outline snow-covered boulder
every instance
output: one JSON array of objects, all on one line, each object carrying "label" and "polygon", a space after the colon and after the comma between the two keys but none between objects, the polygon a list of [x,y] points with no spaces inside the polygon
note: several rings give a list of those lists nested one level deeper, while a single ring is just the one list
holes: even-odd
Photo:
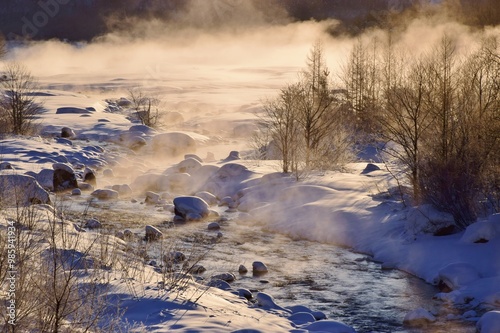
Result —
[{"label": "snow-covered boulder", "polygon": [[0,171],[5,170],[14,170],[15,168],[13,167],[11,163],[7,162],[3,162],[1,163],[0,164]]},{"label": "snow-covered boulder", "polygon": [[302,328],[309,332],[333,333],[356,333],[355,329],[340,322],[332,320],[321,320],[323,321],[318,321],[304,327]]},{"label": "snow-covered boulder", "polygon": [[85,228],[92,229],[97,229],[102,227],[102,225],[100,221],[96,219],[92,218],[93,219],[88,219],[85,224]]},{"label": "snow-covered boulder", "polygon": [[155,191],[163,191],[162,184],[167,182],[167,176],[155,173],[147,173],[137,177],[130,185],[133,191],[148,191],[146,190]]},{"label": "snow-covered boulder", "polygon": [[260,274],[264,274],[268,272],[268,268],[267,267],[264,263],[259,261],[256,261],[252,263],[253,274],[257,274],[256,275]]},{"label": "snow-covered boulder", "polygon": [[236,279],[235,275],[231,273],[227,272],[227,273],[218,274],[211,277],[212,279],[221,280],[229,283],[235,281]]},{"label": "snow-covered boulder", "polygon": [[315,317],[309,312],[299,312],[292,314],[288,319],[296,325],[301,325],[309,323],[312,323],[316,321]]},{"label": "snow-covered boulder", "polygon": [[148,224],[145,228],[145,237],[146,241],[154,241],[158,240],[163,237],[163,233],[157,228],[153,226],[149,225]]},{"label": "snow-covered boulder", "polygon": [[206,191],[196,192],[195,196],[200,198],[204,200],[210,206],[216,205],[218,201],[217,202],[217,198],[214,195]]},{"label": "snow-covered boulder", "polygon": [[86,167],[82,175],[82,177],[83,181],[87,183],[95,186],[96,184],[96,174],[94,170],[90,168]]},{"label": "snow-covered boulder", "polygon": [[193,184],[193,180],[191,176],[187,173],[176,173],[174,174],[170,174],[162,177],[157,185],[160,191],[164,191],[178,193],[188,193],[192,192]]},{"label": "snow-covered boulder", "polygon": [[220,230],[220,228],[221,228],[219,223],[217,222],[212,222],[208,225],[207,229],[212,231],[216,230]]},{"label": "snow-covered boulder", "polygon": [[147,145],[147,142],[143,137],[139,136],[135,135],[137,136],[132,136],[127,138],[124,143],[130,149],[135,151]]},{"label": "snow-covered boulder", "polygon": [[476,328],[478,333],[499,333],[500,331],[500,311],[492,311],[485,313],[476,324]]},{"label": "snow-covered boulder", "polygon": [[372,172],[381,170],[380,167],[372,163],[368,163],[362,172],[362,174],[367,174]]},{"label": "snow-covered boulder", "polygon": [[51,202],[48,192],[43,189],[33,177],[27,175],[9,174],[0,172],[0,206],[4,207],[9,206],[27,206],[31,204],[50,204]]},{"label": "snow-covered boulder", "polygon": [[240,164],[230,163],[222,166],[209,178],[203,187],[203,190],[213,193],[216,197],[221,198],[228,196],[232,196],[244,187],[248,187],[247,181],[249,181],[255,174],[244,166]]},{"label": "snow-covered boulder", "polygon": [[156,133],[156,130],[146,125],[134,125],[130,127],[128,131],[132,133],[136,132],[141,133],[147,135],[152,135]]},{"label": "snow-covered boulder", "polygon": [[63,127],[61,130],[61,138],[65,138],[72,139],[76,137],[74,130],[68,127]]},{"label": "snow-covered boulder", "polygon": [[147,191],[146,194],[145,202],[146,204],[155,205],[159,204],[161,199],[161,196],[157,193],[151,191]]},{"label": "snow-covered boulder", "polygon": [[222,161],[226,162],[229,162],[241,159],[238,151],[231,151],[228,156]]},{"label": "snow-covered boulder", "polygon": [[466,243],[483,243],[488,242],[493,239],[500,235],[500,224],[496,225],[489,221],[480,221],[475,223],[468,226],[461,238],[461,242]]},{"label": "snow-covered boulder", "polygon": [[186,196],[182,197],[178,197],[174,199],[173,203],[175,207],[175,214],[185,220],[198,220],[197,215],[201,218],[206,218],[209,214],[209,206],[205,201],[200,198],[192,196]]},{"label": "snow-covered boulder", "polygon": [[407,216],[406,229],[414,235],[422,234],[442,234],[444,230],[453,230],[455,225],[454,219],[452,215],[438,210],[428,203],[417,207],[412,207],[408,212]]},{"label": "snow-covered boulder", "polygon": [[290,313],[290,311],[285,308],[282,307],[277,304],[272,296],[266,293],[260,292],[255,296],[256,304],[260,307],[261,307],[265,309],[280,310],[286,312],[286,313]]},{"label": "snow-covered boulder", "polygon": [[171,133],[163,133],[157,135],[152,138],[152,147],[155,153],[159,154],[160,156],[173,157],[186,154],[187,153],[195,153],[197,145],[195,140],[189,135],[184,133],[173,132]]},{"label": "snow-covered boulder", "polygon": [[99,189],[92,192],[91,195],[92,196],[98,199],[103,200],[107,200],[116,199],[119,197],[119,193],[118,192],[111,189]]},{"label": "snow-covered boulder", "polygon": [[54,189],[54,182],[53,184],[54,176],[54,170],[50,169],[43,169],[37,174],[34,173],[33,176],[42,187],[47,190],[53,191]]},{"label": "snow-covered boulder", "polygon": [[122,185],[117,184],[112,186],[112,190],[117,191],[119,194],[119,196],[127,196],[132,194],[132,190],[130,186],[127,184],[120,184]]},{"label": "snow-covered boulder", "polygon": [[76,176],[74,171],[72,167],[66,164],[60,163],[56,163],[52,165],[54,170],[53,177],[53,190],[56,192],[60,192],[73,189],[78,188],[78,184]]},{"label": "snow-covered boulder", "polygon": [[404,326],[414,327],[418,327],[427,326],[427,325],[436,321],[436,317],[433,315],[428,311],[422,308],[420,308],[415,310],[408,313],[405,317],[403,321]]},{"label": "snow-covered boulder", "polygon": [[197,160],[197,159],[192,158],[188,158],[177,164],[177,166],[178,172],[191,174],[196,171],[202,167],[202,163]]},{"label": "snow-covered boulder", "polygon": [[438,284],[442,288],[452,290],[456,290],[464,286],[481,278],[478,272],[475,267],[470,264],[466,263],[452,263],[439,270],[437,279],[434,282]]}]

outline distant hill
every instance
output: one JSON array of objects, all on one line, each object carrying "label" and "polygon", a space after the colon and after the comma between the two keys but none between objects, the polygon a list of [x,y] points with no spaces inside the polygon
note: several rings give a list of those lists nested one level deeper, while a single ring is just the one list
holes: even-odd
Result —
[{"label": "distant hill", "polygon": [[[0,9],[0,31],[9,39],[23,38],[34,39],[66,39],[71,41],[91,39],[110,30],[110,17],[114,18],[114,24],[125,18],[157,18],[163,20],[176,20],[186,12],[189,3],[196,3],[196,0],[44,0],[37,1],[28,0],[3,0]],[[478,26],[493,25],[500,23],[500,4],[495,0],[397,0],[275,0],[206,0],[201,3],[226,12],[241,5],[241,1],[250,2],[255,9],[269,14],[269,8],[273,7],[286,14],[293,20],[325,19],[332,18],[340,20],[342,24],[332,33],[356,33],[373,26],[381,25],[386,18],[411,9],[425,1],[433,3],[442,2],[442,6],[465,23]]]}]

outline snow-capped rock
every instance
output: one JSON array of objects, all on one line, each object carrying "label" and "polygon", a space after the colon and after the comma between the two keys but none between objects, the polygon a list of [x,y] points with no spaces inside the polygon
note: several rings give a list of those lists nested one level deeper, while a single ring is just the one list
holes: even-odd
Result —
[{"label": "snow-capped rock", "polygon": [[427,325],[436,321],[436,317],[433,315],[428,311],[422,308],[420,308],[415,310],[408,313],[405,317],[403,321],[404,326],[414,327],[418,327],[427,326]]},{"label": "snow-capped rock", "polygon": [[33,177],[27,175],[9,174],[4,172],[0,172],[0,201],[3,206],[27,206],[33,204],[51,204],[49,193],[43,189]]},{"label": "snow-capped rock", "polygon": [[175,207],[175,214],[180,217],[188,221],[193,219],[197,215],[203,218],[207,217],[209,214],[209,206],[205,201],[200,198],[192,196],[185,196],[183,197],[178,197],[174,199],[173,203]]}]

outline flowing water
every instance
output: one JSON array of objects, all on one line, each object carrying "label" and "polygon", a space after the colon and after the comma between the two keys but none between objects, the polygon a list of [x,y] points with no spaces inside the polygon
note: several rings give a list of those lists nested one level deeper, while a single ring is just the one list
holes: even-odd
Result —
[{"label": "flowing water", "polygon": [[[303,305],[323,312],[331,319],[338,320],[352,326],[359,332],[398,332],[402,333],[433,332],[475,332],[474,323],[446,321],[440,317],[437,323],[426,329],[408,329],[403,326],[403,319],[408,312],[421,307],[443,313],[442,305],[431,299],[439,291],[434,287],[415,277],[397,270],[382,270],[381,265],[375,262],[367,255],[355,253],[337,246],[302,240],[293,240],[283,235],[265,231],[261,227],[239,224],[233,220],[222,227],[224,238],[212,251],[209,256],[210,260],[203,263],[210,272],[235,272],[241,263],[251,270],[252,262],[256,260],[265,262],[270,272],[263,276],[255,277],[250,273],[243,275],[237,275],[237,280],[232,283],[233,288],[243,288],[262,291],[272,295],[280,306]],[[443,312],[449,313],[449,309]]]}]

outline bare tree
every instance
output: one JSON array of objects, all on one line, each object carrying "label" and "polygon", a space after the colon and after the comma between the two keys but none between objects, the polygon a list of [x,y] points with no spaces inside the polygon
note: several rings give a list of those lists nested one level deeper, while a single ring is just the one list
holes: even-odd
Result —
[{"label": "bare tree", "polygon": [[404,165],[408,170],[407,174],[413,189],[413,197],[416,202],[420,202],[420,166],[423,146],[430,127],[434,122],[433,116],[429,110],[429,103],[430,95],[433,89],[433,82],[429,81],[428,74],[429,70],[427,64],[424,60],[417,60],[406,73],[399,73],[398,84],[392,85],[385,94],[387,99],[385,111],[379,118],[381,130],[381,136],[388,141],[396,143],[397,146],[389,145],[384,149],[388,154],[394,157]]},{"label": "bare tree", "polygon": [[297,150],[299,146],[298,140],[300,140],[301,134],[299,130],[298,117],[298,106],[301,90],[300,85],[293,84],[281,89],[280,94],[276,99],[267,101],[264,105],[264,122],[266,130],[270,133],[270,137],[278,148],[282,161],[282,171],[286,173],[292,171],[297,159]]},{"label": "bare tree", "polygon": [[128,93],[129,98],[132,104],[132,108],[135,113],[135,115],[142,124],[153,128],[159,126],[160,116],[159,109],[161,102],[161,98],[154,97],[139,89],[130,89]]},{"label": "bare tree", "polygon": [[[350,110],[354,114],[356,128],[359,134],[370,134],[376,132],[376,119],[379,109],[379,99],[381,78],[378,54],[378,42],[375,40],[368,46],[360,40],[354,45],[349,58],[341,74],[341,79],[346,90],[347,99]],[[388,68],[392,72],[390,68]]]},{"label": "bare tree", "polygon": [[24,66],[17,64],[9,64],[0,80],[0,87],[2,90],[0,98],[0,121],[3,125],[4,131],[19,135],[26,135],[33,131],[35,126],[35,121],[38,115],[42,110],[41,104],[36,101],[36,93],[38,89],[38,84],[35,79],[31,74]]},{"label": "bare tree", "polygon": [[330,133],[334,130],[335,124],[339,122],[339,106],[333,96],[330,87],[329,78],[330,72],[326,64],[324,57],[322,44],[316,41],[307,59],[307,66],[299,83],[300,88],[300,92],[298,100],[298,121],[302,129],[305,147],[305,163],[307,167],[314,167],[314,163],[323,157],[325,152],[320,150],[320,147],[324,147],[323,142]]}]

